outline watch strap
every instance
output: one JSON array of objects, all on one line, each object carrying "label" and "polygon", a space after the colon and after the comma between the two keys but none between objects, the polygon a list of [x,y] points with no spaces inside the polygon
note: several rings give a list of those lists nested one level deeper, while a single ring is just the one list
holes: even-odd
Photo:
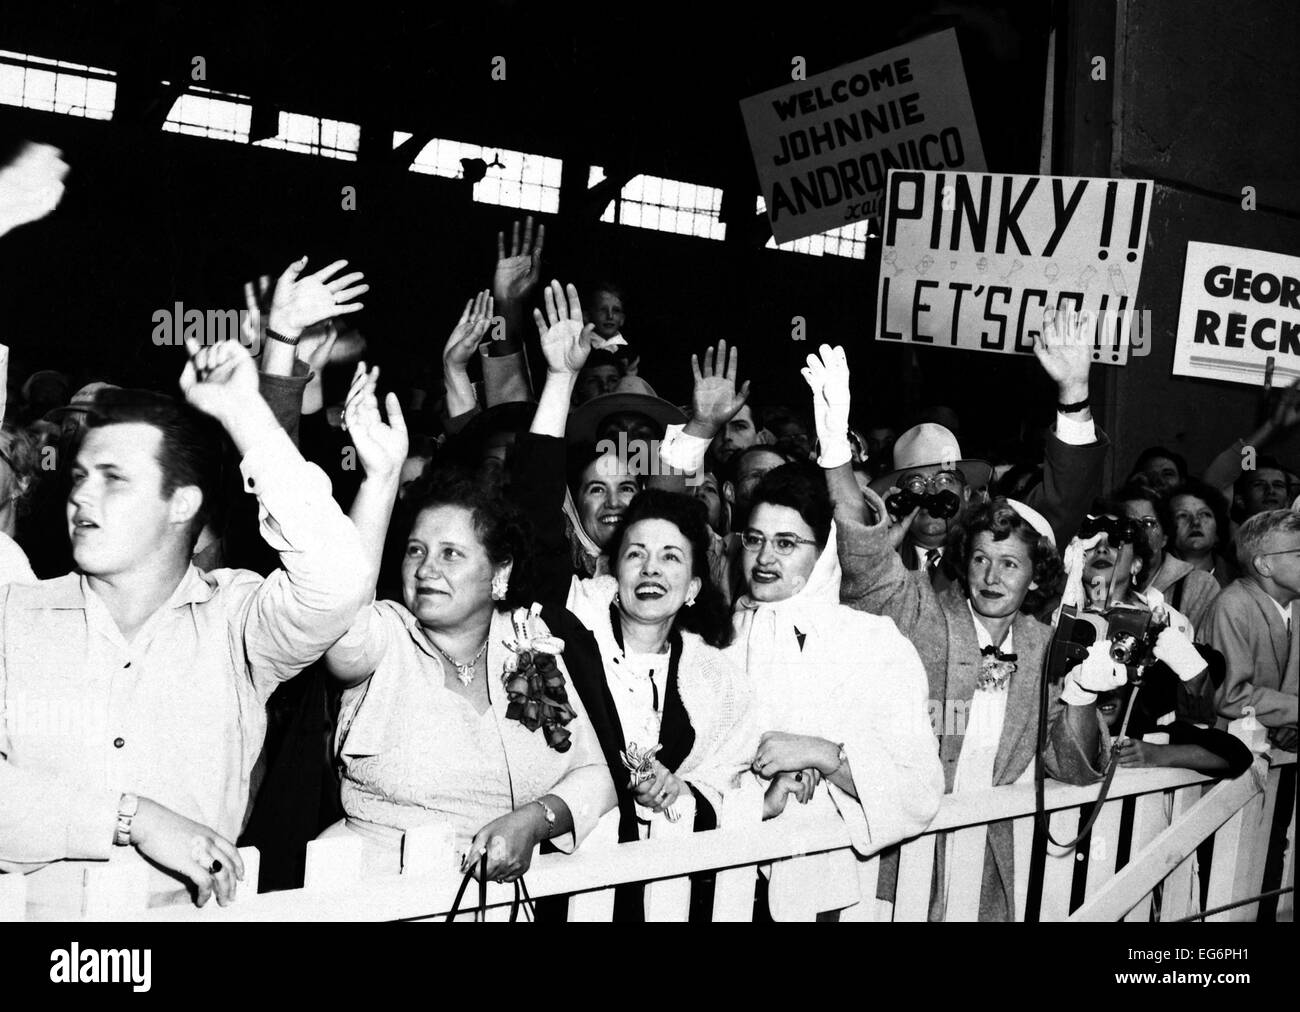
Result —
[{"label": "watch strap", "polygon": [[292,346],[297,346],[301,338],[289,338],[267,327],[266,334],[270,339]]}]

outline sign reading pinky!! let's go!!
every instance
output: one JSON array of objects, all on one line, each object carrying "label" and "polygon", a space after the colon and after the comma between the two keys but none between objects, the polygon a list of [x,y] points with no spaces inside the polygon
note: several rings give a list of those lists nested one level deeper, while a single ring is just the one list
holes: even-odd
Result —
[{"label": "sign reading pinky!! let's go!!", "polygon": [[1032,354],[1034,340],[1041,330],[1045,308],[1091,313],[1096,323],[1091,339],[1094,361],[1118,366],[1150,350],[1149,327],[1138,324],[1150,315],[1136,312],[1153,186],[1151,181],[986,173],[896,170],[889,173],[877,308],[876,340],[972,351]]},{"label": "sign reading pinky!! let's go!!", "polygon": [[1274,384],[1280,386],[1300,375],[1300,257],[1232,246],[1189,241],[1186,256],[1173,374],[1254,385],[1263,384],[1270,357],[1274,363]]}]

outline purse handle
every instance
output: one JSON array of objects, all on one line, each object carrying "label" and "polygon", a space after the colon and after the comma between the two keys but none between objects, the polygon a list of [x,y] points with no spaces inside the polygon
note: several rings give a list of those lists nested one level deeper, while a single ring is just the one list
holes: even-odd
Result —
[{"label": "purse handle", "polygon": [[[474,919],[476,923],[484,920],[486,913],[487,869],[488,859],[485,851],[481,857],[479,868],[479,899],[477,908],[474,913]],[[458,890],[451,909],[445,918],[446,922],[452,922],[457,915],[465,892],[473,876],[473,870],[466,872]]]},{"label": "purse handle", "polygon": [[[513,923],[517,921],[521,906],[525,911],[526,921],[532,919],[528,911],[533,903],[522,877],[514,882],[514,895],[510,910],[509,922]],[[486,852],[481,857],[479,865],[479,896],[477,908],[474,912],[474,921],[478,923],[486,920],[487,898],[487,870],[488,858]],[[465,893],[473,874],[472,870],[465,874],[450,910],[445,919],[447,923],[455,920]]]}]

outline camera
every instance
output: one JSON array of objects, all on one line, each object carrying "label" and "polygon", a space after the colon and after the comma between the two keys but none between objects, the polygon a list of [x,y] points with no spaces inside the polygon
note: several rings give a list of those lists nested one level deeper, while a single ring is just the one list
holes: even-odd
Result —
[{"label": "camera", "polygon": [[1049,649],[1048,680],[1058,680],[1086,657],[1089,647],[1100,640],[1109,641],[1109,658],[1126,666],[1131,684],[1140,682],[1142,669],[1154,662],[1154,645],[1166,623],[1157,623],[1151,612],[1144,609],[1119,606],[1100,612],[1080,610],[1068,606],[1063,609]]},{"label": "camera", "polygon": [[905,490],[890,495],[885,501],[886,507],[894,517],[903,517],[918,507],[924,508],[934,519],[947,519],[956,515],[960,508],[961,500],[955,493],[948,491],[919,495],[913,492]]}]

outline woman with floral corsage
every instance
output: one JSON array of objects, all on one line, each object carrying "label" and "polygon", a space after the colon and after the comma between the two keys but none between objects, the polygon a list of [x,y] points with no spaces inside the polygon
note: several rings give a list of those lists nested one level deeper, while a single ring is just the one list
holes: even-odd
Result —
[{"label": "woman with floral corsage", "polygon": [[[580,580],[565,563],[566,548],[560,510],[564,494],[566,418],[572,387],[590,349],[590,328],[583,328],[576,290],[554,284],[544,292],[548,318],[535,314],[549,371],[529,433],[517,444],[510,487],[521,494],[520,505],[533,523],[539,568],[538,595],[543,602],[568,608],[589,631],[603,665],[603,677],[589,682],[575,672],[575,683],[601,739],[619,794],[621,842],[669,832],[713,829],[724,822],[724,806],[754,754],[758,732],[750,717],[750,691],[743,673],[722,654],[731,632],[727,609],[709,573],[707,510],[692,497],[653,489],[639,492],[626,507],[605,544],[608,574]],[[622,889],[616,898],[616,920],[635,920],[639,915],[639,891]],[[692,893],[692,917],[708,917],[711,892],[698,880]]]},{"label": "woman with floral corsage", "polygon": [[[445,826],[467,871],[486,853],[488,878],[509,882],[523,876],[539,843],[548,840],[561,851],[573,851],[617,801],[607,766],[578,694],[570,690],[569,659],[563,634],[573,616],[545,614],[526,594],[532,551],[517,512],[495,491],[466,476],[448,474],[431,481],[433,490],[416,511],[402,562],[403,602],[378,601],[362,611],[350,631],[326,653],[326,664],[345,684],[336,741],[345,817],[321,836],[358,835],[365,841],[364,866],[369,873],[398,873],[404,831],[433,823]],[[373,562],[375,578],[405,450],[405,434],[396,397],[388,395],[389,425],[382,423],[374,391],[378,371],[368,375],[361,366],[350,391],[344,418],[367,474],[351,513]]]}]

